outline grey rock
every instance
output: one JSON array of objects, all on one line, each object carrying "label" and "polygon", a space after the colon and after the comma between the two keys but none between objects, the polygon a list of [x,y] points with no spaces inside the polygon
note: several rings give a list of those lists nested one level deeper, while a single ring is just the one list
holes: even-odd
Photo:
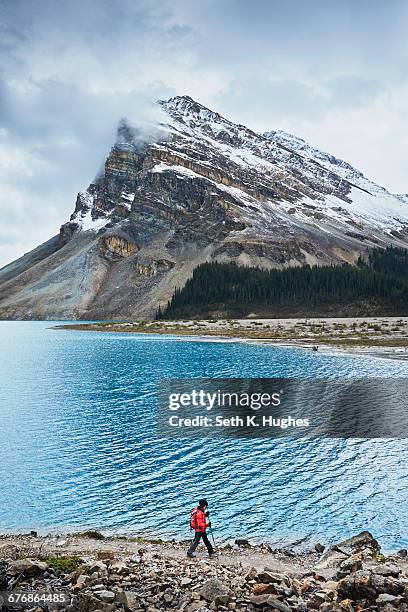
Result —
[{"label": "grey rock", "polygon": [[254,567],[252,567],[248,569],[245,568],[244,571],[244,580],[248,582],[255,579],[258,573],[258,570]]},{"label": "grey rock", "polygon": [[[236,565],[224,562],[222,556],[215,564],[199,557],[193,564],[183,557],[167,555],[160,549],[152,546],[141,563],[132,565],[131,561],[108,561],[106,565],[86,557],[88,569],[98,569],[89,576],[81,567],[64,580],[51,577],[50,569],[33,577],[25,576],[20,583],[23,588],[68,588],[74,601],[65,612],[108,612],[115,610],[130,612],[162,611],[172,609],[184,612],[223,611],[250,612],[255,609],[300,612],[315,610],[322,612],[350,612],[358,608],[390,612],[397,609],[401,612],[408,612],[408,578],[406,574],[407,563],[396,556],[387,558],[384,563],[379,556],[365,558],[364,552],[368,547],[347,557],[338,567],[337,572],[349,572],[337,582],[329,579],[332,570],[318,572],[314,569],[316,556],[299,556],[294,567],[298,568],[296,573],[277,571],[272,564],[282,560],[285,568],[288,562],[280,552],[276,552],[270,567],[266,566],[261,570],[251,567],[242,567],[238,558]],[[8,568],[13,563],[0,560],[0,579],[5,578],[4,587],[20,578],[21,572],[11,577]],[[257,564],[265,553],[263,549],[255,549],[254,560]],[[240,553],[244,564],[252,557],[243,549]],[[127,551],[123,546],[123,557]],[[300,569],[304,561],[304,570]],[[30,563],[37,559],[29,559]]]},{"label": "grey rock", "polygon": [[291,612],[291,608],[284,603],[275,598],[271,597],[267,600],[267,605],[271,608],[277,610],[281,612]]},{"label": "grey rock", "polygon": [[252,595],[249,599],[253,606],[257,607],[262,608],[267,605],[268,600],[270,596],[269,594],[264,594],[260,595]]},{"label": "grey rock", "polygon": [[293,608],[298,612],[307,612],[307,605],[305,601],[301,598],[298,598],[297,605]]},{"label": "grey rock", "polygon": [[128,575],[130,572],[130,570],[126,563],[119,561],[118,561],[111,563],[109,566],[109,572],[111,572],[120,575]]},{"label": "grey rock", "polygon": [[63,539],[62,540],[58,540],[55,544],[56,546],[61,547],[65,546],[67,544],[67,540]]},{"label": "grey rock", "polygon": [[336,579],[338,580],[353,572],[363,569],[362,561],[361,558],[361,554],[358,553],[351,556],[340,563],[339,569],[336,575]]},{"label": "grey rock", "polygon": [[386,577],[379,574],[372,574],[371,582],[375,589],[380,593],[388,593],[393,595],[397,595],[401,594],[404,590],[404,583],[395,578],[391,577]]},{"label": "grey rock", "polygon": [[367,553],[368,550],[372,555],[376,554],[380,552],[380,546],[378,542],[369,531],[363,531],[357,535],[342,541],[334,546],[338,549],[343,551],[347,554],[352,554],[363,551]]},{"label": "grey rock", "polygon": [[259,582],[266,583],[279,583],[283,580],[283,576],[281,573],[275,572],[272,571],[267,568],[264,569],[264,570],[257,573],[256,578]]},{"label": "grey rock", "polygon": [[383,563],[385,564],[377,564],[369,568],[375,573],[387,577],[389,576],[397,578],[401,573],[401,569],[395,564]]},{"label": "grey rock", "polygon": [[94,593],[99,599],[107,603],[112,603],[115,599],[115,592],[111,591],[104,589],[105,590],[95,591]]},{"label": "grey rock", "polygon": [[202,587],[198,590],[198,594],[204,599],[210,602],[223,603],[223,604],[228,603],[231,595],[230,589],[224,585],[221,581],[216,578],[211,578],[205,582]]},{"label": "grey rock", "polygon": [[74,597],[73,606],[73,610],[76,612],[96,612],[99,610],[102,612],[112,612],[116,608],[115,604],[105,603],[100,600],[92,595],[87,593],[82,592]]},{"label": "grey rock", "polygon": [[317,569],[325,569],[335,567],[348,558],[349,555],[344,552],[340,551],[335,547],[331,547],[324,552],[316,565]]},{"label": "grey rock", "polygon": [[240,538],[235,540],[235,544],[238,546],[249,546],[249,542],[248,540],[243,538]]},{"label": "grey rock", "polygon": [[7,574],[14,575],[23,574],[25,577],[30,578],[40,576],[46,572],[48,565],[44,562],[27,558],[14,561],[10,564],[7,570]]},{"label": "grey rock", "polygon": [[377,592],[372,582],[372,573],[361,570],[351,574],[339,581],[338,586],[339,595],[345,598],[349,598],[353,600],[364,599],[372,600],[376,598]]},{"label": "grey rock", "polygon": [[85,567],[87,567],[89,571],[89,573],[92,573],[97,572],[99,576],[100,575],[102,574],[106,574],[107,570],[107,565],[101,561],[96,560],[92,560],[85,563]]},{"label": "grey rock", "polygon": [[198,601],[193,601],[186,606],[185,611],[186,612],[205,612],[209,609],[207,607],[203,606],[203,603]]},{"label": "grey rock", "polygon": [[264,595],[254,595],[249,598],[249,601],[257,608],[268,608],[278,610],[281,612],[291,612],[291,608],[284,603],[270,595],[266,594]]},{"label": "grey rock", "polygon": [[387,593],[381,593],[376,600],[376,603],[379,604],[394,603],[400,600],[397,596],[391,595]]},{"label": "grey rock", "polygon": [[122,605],[126,609],[131,610],[135,610],[139,608],[139,599],[136,593],[131,591],[125,590],[118,590],[116,593],[116,597],[115,601]]}]

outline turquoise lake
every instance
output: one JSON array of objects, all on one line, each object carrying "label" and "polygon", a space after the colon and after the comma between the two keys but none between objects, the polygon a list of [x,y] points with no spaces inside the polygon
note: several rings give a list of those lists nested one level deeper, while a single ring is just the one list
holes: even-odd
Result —
[{"label": "turquoise lake", "polygon": [[1,357],[0,362],[0,492],[0,533],[30,530],[61,533],[85,528],[187,539],[190,508],[204,495],[210,502],[214,534],[221,539],[243,537],[279,545],[302,541],[305,548],[318,540],[331,542],[369,528],[386,551],[408,546],[408,515],[406,508],[408,493],[408,440],[273,439],[269,440],[205,439],[160,439],[155,435],[156,386],[158,378],[220,377],[389,377],[408,378],[408,362],[365,357],[331,356],[306,351],[240,343],[191,341],[164,336],[53,330],[54,322],[0,322]]}]

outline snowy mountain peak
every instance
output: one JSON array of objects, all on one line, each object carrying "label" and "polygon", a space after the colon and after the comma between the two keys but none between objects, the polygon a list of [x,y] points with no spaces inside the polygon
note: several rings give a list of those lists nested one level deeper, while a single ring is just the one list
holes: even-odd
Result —
[{"label": "snowy mountain peak", "polygon": [[210,117],[217,117],[225,121],[218,113],[209,109],[189,96],[185,95],[183,96],[176,96],[167,100],[161,100],[157,102],[169,113],[178,117],[193,118],[207,119]]},{"label": "snowy mountain peak", "polygon": [[153,121],[145,120],[134,126],[124,118],[119,122],[116,141],[105,162],[104,169],[86,189],[78,194],[74,212],[57,237],[8,267],[3,274],[5,298],[0,303],[0,314],[5,318],[37,317],[104,318],[149,317],[156,311],[158,303],[165,304],[177,286],[182,286],[191,275],[194,267],[205,261],[233,261],[240,265],[270,269],[291,266],[355,263],[360,255],[371,248],[392,244],[408,247],[408,196],[393,195],[346,162],[311,146],[302,139],[278,130],[261,134],[225,118],[185,95],[159,102]]},{"label": "snowy mountain peak", "polygon": [[[303,139],[280,130],[257,133],[242,125],[234,123],[196,101],[189,96],[178,96],[157,102],[164,114],[155,127],[131,126],[125,118],[119,122],[117,141],[114,149],[137,155],[136,159],[119,158],[113,149],[106,165],[108,174],[118,171],[118,163],[126,163],[123,173],[128,173],[130,168],[154,175],[173,176],[174,180],[193,181],[220,198],[228,197],[236,208],[234,219],[246,219],[247,232],[256,231],[269,233],[274,224],[302,232],[340,233],[362,239],[362,229],[379,232],[381,237],[363,238],[376,244],[406,235],[408,222],[405,196],[396,196],[367,178],[349,163],[310,145]],[[134,205],[128,198],[128,193],[134,194],[142,189],[134,184],[133,171],[132,178],[121,192],[119,209],[111,205],[92,210],[92,219],[97,219],[111,215],[111,209],[132,212]],[[88,207],[81,207],[81,214],[89,215]]]},{"label": "snowy mountain peak", "polygon": [[161,106],[172,118],[185,124],[193,128],[200,127],[207,132],[212,131],[215,135],[222,132],[229,133],[236,133],[241,130],[245,130],[253,134],[253,132],[246,127],[228,120],[217,112],[210,109],[188,96],[177,96],[166,100],[162,100],[158,102]]}]

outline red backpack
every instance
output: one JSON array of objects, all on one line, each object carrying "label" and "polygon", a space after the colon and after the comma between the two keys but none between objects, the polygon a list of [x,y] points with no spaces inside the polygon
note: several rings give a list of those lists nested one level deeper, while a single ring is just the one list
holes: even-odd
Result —
[{"label": "red backpack", "polygon": [[196,515],[198,508],[196,507],[192,509],[190,513],[190,529],[196,530]]}]

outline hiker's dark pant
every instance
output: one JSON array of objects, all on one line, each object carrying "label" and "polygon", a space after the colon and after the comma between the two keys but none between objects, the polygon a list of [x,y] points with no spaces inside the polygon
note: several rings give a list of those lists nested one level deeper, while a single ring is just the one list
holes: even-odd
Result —
[{"label": "hiker's dark pant", "polygon": [[188,554],[193,554],[197,547],[200,541],[201,538],[207,549],[209,554],[213,554],[214,550],[205,532],[200,532],[196,531],[195,534],[194,538],[192,542],[188,551]]}]

